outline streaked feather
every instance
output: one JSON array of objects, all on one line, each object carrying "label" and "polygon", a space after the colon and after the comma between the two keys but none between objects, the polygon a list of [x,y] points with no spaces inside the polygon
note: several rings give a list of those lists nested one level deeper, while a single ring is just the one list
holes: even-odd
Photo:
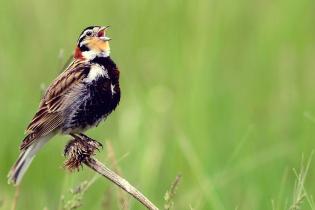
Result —
[{"label": "streaked feather", "polygon": [[40,103],[39,111],[37,112],[28,126],[26,130],[27,135],[20,146],[21,150],[25,149],[31,145],[35,140],[43,136],[47,135],[51,132],[57,129],[62,124],[63,120],[63,111],[76,100],[77,91],[79,91],[82,85],[83,79],[87,76],[89,69],[89,65],[82,61],[76,61],[71,63],[67,69],[61,74],[57,78],[48,88]]}]

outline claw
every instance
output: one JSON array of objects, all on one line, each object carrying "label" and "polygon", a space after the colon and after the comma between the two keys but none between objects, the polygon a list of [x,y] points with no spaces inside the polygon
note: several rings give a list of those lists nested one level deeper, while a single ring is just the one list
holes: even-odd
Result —
[{"label": "claw", "polygon": [[99,151],[100,151],[100,146],[103,150],[103,145],[99,142],[89,137],[82,133],[78,134],[81,136],[83,140],[87,142],[87,144],[88,144],[93,147]]}]

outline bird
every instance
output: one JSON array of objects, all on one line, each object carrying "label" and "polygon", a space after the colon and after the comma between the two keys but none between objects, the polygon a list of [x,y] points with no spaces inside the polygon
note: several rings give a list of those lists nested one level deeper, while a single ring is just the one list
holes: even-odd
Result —
[{"label": "bird", "polygon": [[48,86],[41,99],[38,110],[27,127],[25,133],[25,137],[20,146],[20,153],[16,161],[10,170],[8,176],[8,182],[19,186],[24,175],[38,151],[51,139],[57,134],[68,135],[88,141],[92,139],[83,134],[85,131],[98,125],[101,121],[106,119],[115,109],[119,103],[121,95],[119,81],[120,72],[116,64],[110,56],[110,48],[109,41],[112,39],[107,36],[109,26],[89,26],[82,31],[78,39],[73,55],[72,61],[58,77]]}]

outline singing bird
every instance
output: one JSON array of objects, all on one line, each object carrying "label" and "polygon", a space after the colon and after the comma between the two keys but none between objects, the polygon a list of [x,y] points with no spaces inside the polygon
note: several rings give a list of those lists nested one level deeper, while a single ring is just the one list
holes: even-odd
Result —
[{"label": "singing bird", "polygon": [[21,182],[22,178],[36,154],[51,138],[57,134],[71,135],[72,137],[84,139],[88,140],[83,132],[92,127],[96,126],[112,112],[117,106],[120,100],[119,71],[116,65],[110,56],[110,48],[109,44],[110,38],[106,36],[108,26],[104,27],[100,26],[91,26],[84,29],[80,35],[75,49],[73,59],[69,66],[55,79],[47,89],[42,98],[37,112],[26,129],[26,135],[20,147],[20,155],[8,174],[9,183],[17,185]]}]

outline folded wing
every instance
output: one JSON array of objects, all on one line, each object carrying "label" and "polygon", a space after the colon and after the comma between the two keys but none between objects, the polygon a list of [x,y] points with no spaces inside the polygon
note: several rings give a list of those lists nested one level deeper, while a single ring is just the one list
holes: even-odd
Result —
[{"label": "folded wing", "polygon": [[86,78],[89,72],[89,65],[81,62],[73,62],[64,72],[60,74],[57,78],[48,88],[45,93],[45,94],[40,103],[39,109],[28,126],[26,130],[27,135],[23,141],[20,147],[21,150],[25,150],[27,148],[35,141],[41,137],[45,136],[56,130],[63,122],[63,111],[76,100],[76,96],[75,92],[80,91],[83,85],[83,79]]}]

